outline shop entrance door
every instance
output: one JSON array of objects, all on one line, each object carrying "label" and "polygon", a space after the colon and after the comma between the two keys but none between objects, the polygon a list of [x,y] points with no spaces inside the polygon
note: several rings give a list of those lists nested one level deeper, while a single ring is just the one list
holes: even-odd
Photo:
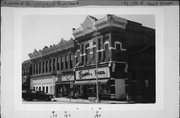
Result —
[{"label": "shop entrance door", "polygon": [[88,98],[88,87],[89,86],[85,85],[83,87],[83,98],[86,99]]}]

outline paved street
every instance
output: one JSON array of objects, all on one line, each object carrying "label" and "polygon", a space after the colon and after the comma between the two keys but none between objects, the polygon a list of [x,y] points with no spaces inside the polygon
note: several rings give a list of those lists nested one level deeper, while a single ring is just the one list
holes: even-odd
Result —
[{"label": "paved street", "polygon": [[[51,101],[42,101],[38,100],[28,101],[24,101],[23,99],[23,103],[37,104],[41,103],[40,104],[42,103],[43,105],[44,103],[47,104],[70,104],[68,103],[73,104],[96,104],[98,103],[96,103],[92,101],[90,102],[89,100],[85,99],[76,99],[62,98],[55,98]],[[110,100],[112,101],[106,100],[101,100],[101,102],[99,103],[97,104],[127,104],[129,102],[123,101],[114,101]]]}]

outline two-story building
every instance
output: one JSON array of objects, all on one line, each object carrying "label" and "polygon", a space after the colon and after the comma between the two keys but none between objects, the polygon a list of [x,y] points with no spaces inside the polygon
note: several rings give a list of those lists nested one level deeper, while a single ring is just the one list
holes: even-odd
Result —
[{"label": "two-story building", "polygon": [[[92,16],[87,16],[86,18],[79,28],[73,29],[73,33],[75,40],[78,44],[78,48],[75,54],[75,61],[76,65],[75,70],[75,80],[74,87],[77,94],[83,98],[86,98],[92,96],[96,96],[96,89],[97,77],[98,79],[98,86],[101,99],[125,99],[129,96],[137,96],[139,95],[129,94],[135,91],[131,84],[127,83],[133,83],[134,79],[136,80],[136,87],[139,88],[136,92],[138,93],[142,93],[139,86],[145,86],[147,83],[146,77],[140,75],[144,75],[148,73],[150,79],[152,79],[151,84],[151,91],[154,95],[155,91],[155,83],[154,82],[155,78],[154,74],[155,66],[154,68],[155,60],[155,50],[152,46],[155,41],[155,33],[154,29],[147,28],[138,23],[113,15],[106,15],[104,18],[98,19]],[[143,64],[138,63],[149,57],[151,63],[147,62]],[[152,53],[148,53],[146,54],[145,50],[151,46]],[[141,78],[137,78],[136,76],[130,76],[135,72],[137,76],[141,76]],[[132,50],[137,52],[134,56]],[[143,97],[143,94],[138,94],[142,97]],[[136,69],[136,66],[140,64],[141,68],[139,65]],[[139,68],[138,73],[137,72],[137,68]],[[143,69],[144,71],[139,72]],[[149,70],[146,70],[147,67]],[[149,73],[150,70],[152,73]],[[145,57],[144,52],[146,55]]]},{"label": "two-story building", "polygon": [[99,91],[101,99],[123,99],[126,93],[127,67],[128,67],[127,62],[127,56],[125,55],[126,51],[125,45],[123,45],[124,40],[122,35],[124,32],[126,27],[127,21],[126,19],[120,18],[112,15],[108,15],[101,19],[97,19],[89,15],[82,24],[80,28],[75,29],[73,32],[75,39],[78,42],[79,48],[76,52],[75,57],[76,63],[79,63],[76,69],[75,75],[76,79],[75,83],[78,94],[84,98],[91,96],[96,96],[96,79],[98,78],[99,87]]},{"label": "two-story building", "polygon": [[33,89],[43,91],[47,93],[53,94],[55,96],[59,96],[59,94],[66,95],[64,96],[68,95],[69,90],[71,82],[72,81],[74,81],[73,69],[74,63],[73,64],[74,52],[74,41],[71,39],[67,41],[62,39],[58,44],[50,45],[50,47],[45,46],[42,50],[36,51],[38,50],[34,50],[34,52],[29,54],[30,59],[31,57],[32,65],[32,73],[30,81],[31,89]]}]

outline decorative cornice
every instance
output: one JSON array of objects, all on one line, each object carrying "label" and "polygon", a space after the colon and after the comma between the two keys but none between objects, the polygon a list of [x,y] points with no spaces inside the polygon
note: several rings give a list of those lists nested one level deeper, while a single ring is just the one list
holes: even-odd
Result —
[{"label": "decorative cornice", "polygon": [[75,40],[71,39],[67,41],[63,39],[61,39],[61,40],[58,44],[50,45],[49,47],[45,46],[44,47],[43,49],[38,51],[35,49],[34,52],[29,54],[29,57],[32,59],[39,58],[44,56],[47,55],[57,52],[61,51],[71,48],[75,47],[74,46],[74,41]]},{"label": "decorative cornice", "polygon": [[[88,34],[92,32],[94,32],[106,27],[118,27],[124,29],[126,29],[126,26],[128,22],[126,19],[119,17],[118,17],[114,15],[109,14],[103,18],[94,20],[90,20],[93,21],[90,23],[94,25],[90,27],[85,27],[89,25],[86,24],[86,20],[89,20],[86,18],[84,22],[81,26],[82,27],[76,28],[78,29],[73,29],[73,35],[76,39],[77,38],[84,35]],[[91,19],[91,17],[88,18]]]}]

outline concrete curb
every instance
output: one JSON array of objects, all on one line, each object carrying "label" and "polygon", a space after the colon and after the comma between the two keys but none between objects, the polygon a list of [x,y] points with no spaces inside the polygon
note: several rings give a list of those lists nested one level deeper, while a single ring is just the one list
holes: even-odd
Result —
[{"label": "concrete curb", "polygon": [[64,102],[75,103],[79,103],[92,104],[128,104],[128,102],[126,101],[113,101],[103,100],[99,103],[91,102],[88,100],[80,99],[76,99],[62,98],[55,98],[51,101],[55,101],[59,102],[57,101]]}]

